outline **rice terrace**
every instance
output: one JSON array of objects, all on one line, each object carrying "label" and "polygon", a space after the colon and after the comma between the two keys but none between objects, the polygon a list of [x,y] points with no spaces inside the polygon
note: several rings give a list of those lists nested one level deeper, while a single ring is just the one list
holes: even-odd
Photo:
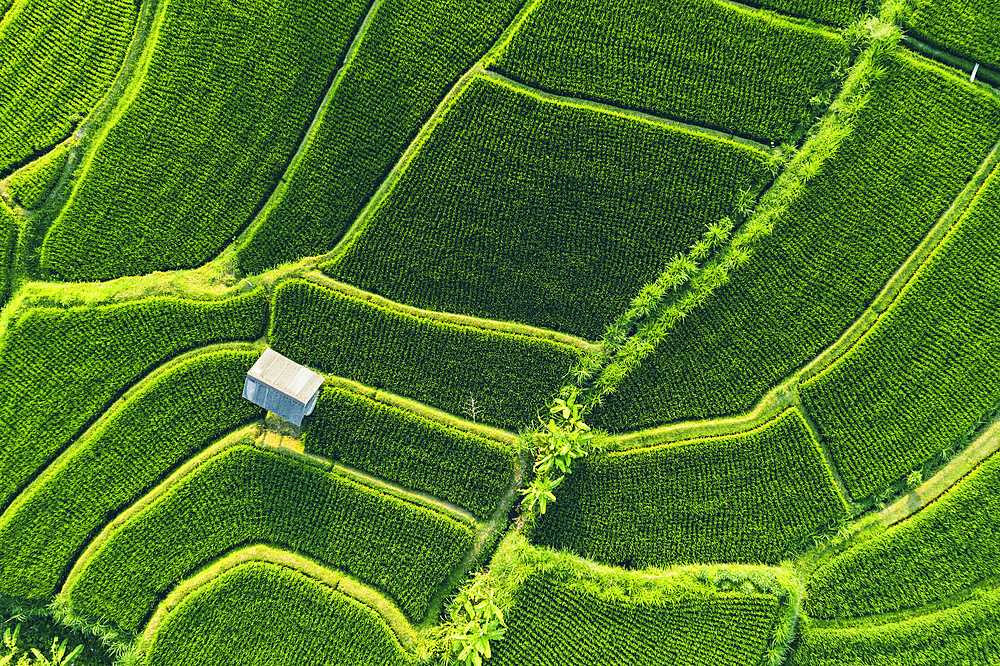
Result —
[{"label": "rice terrace", "polygon": [[0,0],[0,666],[1000,666],[1000,1],[975,0]]}]

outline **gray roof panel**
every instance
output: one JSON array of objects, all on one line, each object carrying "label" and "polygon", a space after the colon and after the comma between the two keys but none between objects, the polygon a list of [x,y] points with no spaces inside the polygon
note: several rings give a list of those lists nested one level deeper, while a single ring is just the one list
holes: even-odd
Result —
[{"label": "gray roof panel", "polygon": [[306,404],[324,382],[324,377],[298,364],[268,347],[247,374],[301,403]]}]

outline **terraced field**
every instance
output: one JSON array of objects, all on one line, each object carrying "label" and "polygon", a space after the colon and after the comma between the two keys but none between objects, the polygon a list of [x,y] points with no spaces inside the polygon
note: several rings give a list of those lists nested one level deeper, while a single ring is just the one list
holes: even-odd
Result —
[{"label": "terraced field", "polygon": [[[1000,15],[990,2],[939,0],[763,0],[746,5],[725,0],[323,0],[137,0],[133,3],[0,0],[0,489],[0,664],[497,666],[1000,666],[1000,499],[1000,263]],[[324,380],[299,427],[244,384],[267,348],[310,370],[264,384],[293,396],[315,372]]]}]

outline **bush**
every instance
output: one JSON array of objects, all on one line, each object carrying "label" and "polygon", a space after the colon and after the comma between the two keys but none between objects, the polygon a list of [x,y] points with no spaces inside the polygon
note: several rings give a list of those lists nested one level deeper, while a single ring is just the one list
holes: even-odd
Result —
[{"label": "bush", "polygon": [[861,617],[916,608],[950,597],[997,574],[996,563],[1000,557],[1000,499],[996,492],[1000,479],[1000,458],[994,455],[950,491],[921,511],[872,540],[856,545],[816,570],[808,582],[810,592],[806,606],[810,615],[820,618]]},{"label": "bush", "polygon": [[471,3],[458,0],[386,0],[379,8],[340,81],[299,166],[291,176],[285,193],[254,230],[238,254],[240,268],[250,274],[304,256],[321,254],[333,248],[452,86],[496,41],[522,3],[518,0],[481,0]]},{"label": "bush", "polygon": [[268,296],[263,289],[223,301],[189,301],[166,297],[107,306],[63,308],[31,307],[11,323],[0,343],[0,441],[5,442],[0,462],[0,507],[6,507],[18,490],[72,441],[92,419],[106,409],[127,387],[171,357],[187,349],[223,340],[254,340],[262,335],[268,316]]},{"label": "bush", "polygon": [[847,509],[819,449],[801,417],[790,410],[775,421],[749,433],[596,454],[578,461],[559,489],[558,501],[538,520],[532,537],[537,543],[571,551],[605,563],[633,567],[702,562],[778,562],[796,543],[832,520],[846,517]]},{"label": "bush", "polygon": [[76,121],[85,116],[105,93],[122,64],[138,18],[138,3],[131,0],[23,0],[5,16],[2,10],[11,3],[0,1],[0,15],[5,19],[0,30],[0,143],[0,175],[8,173],[12,168],[69,136]]},{"label": "bush", "polygon": [[279,352],[301,363],[318,367],[324,371],[420,401],[451,413],[460,413],[462,402],[471,394],[483,403],[485,412],[481,420],[513,431],[533,420],[536,411],[554,391],[581,351],[568,345],[524,335],[485,330],[419,317],[373,304],[303,280],[284,281],[276,290],[274,319],[269,336],[270,344]]},{"label": "bush", "polygon": [[69,153],[68,148],[62,147],[54,150],[29,168],[11,177],[8,183],[8,191],[15,201],[26,209],[33,209],[39,207],[43,203],[61,175],[66,165]]},{"label": "bush", "polygon": [[268,666],[293,663],[303,666],[324,666],[328,664],[359,666],[403,666],[413,663],[387,625],[375,611],[341,592],[294,570],[265,562],[251,562],[231,569],[187,597],[171,613],[157,632],[148,653],[147,666],[211,666],[229,664]]},{"label": "bush", "polygon": [[767,13],[733,7],[711,0],[551,0],[532,13],[492,67],[510,78],[547,91],[606,102],[764,141],[781,142],[804,121],[809,123],[814,112],[810,99],[823,89],[835,65],[848,53],[846,43],[836,34],[785,20]]},{"label": "bush", "polygon": [[909,22],[916,35],[972,61],[980,63],[1000,72],[1000,5],[990,0],[919,0]]},{"label": "bush", "polygon": [[0,517],[0,547],[6,554],[0,561],[0,586],[5,594],[26,598],[46,599],[54,595],[75,558],[109,518],[118,514],[147,492],[166,474],[209,443],[240,425],[263,416],[264,411],[241,397],[244,377],[259,355],[254,352],[222,351],[195,357],[159,377],[113,414],[92,436],[80,440]]},{"label": "bush", "polygon": [[421,620],[432,597],[473,546],[473,530],[442,515],[358,484],[346,478],[278,455],[247,447],[235,447],[210,460],[109,535],[64,589],[75,606],[89,614],[110,620],[126,631],[138,631],[169,588],[204,564],[240,544],[267,543],[301,553],[329,567],[340,569],[390,596],[411,621]]},{"label": "bush", "polygon": [[43,243],[42,265],[65,279],[104,279],[200,265],[222,249],[251,218],[280,179],[309,124],[368,3],[363,0],[339,0],[327,3],[292,0],[276,3],[253,0],[235,5],[225,0],[174,0],[168,5],[152,60],[141,87],[85,166],[72,198],[53,224]]},{"label": "bush", "polygon": [[517,456],[513,446],[450,428],[412,413],[389,406],[340,388],[324,387],[313,415],[305,424],[302,440],[307,451],[341,461],[348,465],[411,489],[426,492],[464,507],[481,519],[487,519],[512,480]]},{"label": "bush", "polygon": [[1000,269],[1000,172],[994,172],[972,206],[912,279],[896,301],[852,350],[830,369],[802,387],[802,399],[828,442],[831,455],[849,491],[858,498],[875,493],[933,456],[963,440],[1000,402]]},{"label": "bush", "polygon": [[736,193],[762,176],[767,155],[754,148],[679,128],[541,99],[487,79],[476,79],[453,106],[350,249],[322,268],[333,277],[394,300],[424,308],[525,323],[595,339],[642,285],[655,279],[672,255],[689,249],[708,225],[734,210]]},{"label": "bush", "polygon": [[886,78],[874,85],[868,106],[860,112],[855,128],[778,220],[772,236],[763,239],[747,267],[734,271],[732,282],[718,289],[712,299],[669,332],[657,348],[590,417],[591,425],[618,430],[637,429],[674,421],[734,414],[747,410],[774,385],[829,346],[864,312],[882,287],[965,186],[1000,135],[1000,100],[953,77],[934,65],[903,56],[887,64]]}]

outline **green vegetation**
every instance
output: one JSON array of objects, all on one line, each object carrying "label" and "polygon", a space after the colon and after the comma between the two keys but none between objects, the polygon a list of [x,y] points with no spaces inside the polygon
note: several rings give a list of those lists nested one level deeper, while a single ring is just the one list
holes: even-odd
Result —
[{"label": "green vegetation", "polygon": [[850,353],[824,374],[803,386],[802,399],[824,436],[847,489],[857,498],[875,493],[926,460],[957,443],[1000,403],[1000,275],[1000,171],[995,171],[966,214],[908,284],[905,291]]},{"label": "green vegetation", "polygon": [[994,455],[949,492],[923,510],[874,539],[855,546],[815,570],[808,584],[810,592],[806,605],[809,614],[818,618],[859,617],[910,609],[950,597],[997,574],[996,562],[1000,556],[1000,497],[996,492],[1000,479],[1000,456]]},{"label": "green vegetation", "polygon": [[0,200],[0,303],[5,303],[10,291],[13,287],[12,281],[14,277],[13,272],[14,252],[20,230],[20,224],[15,213],[9,209],[4,202]]},{"label": "green vegetation", "polygon": [[513,447],[444,426],[415,414],[383,404],[341,388],[325,387],[322,392],[314,413],[306,422],[302,440],[307,451],[341,461],[348,465],[411,489],[426,492],[464,507],[481,519],[487,519],[512,479],[517,455]]},{"label": "green vegetation", "polygon": [[635,572],[606,568],[560,553],[531,547],[517,534],[505,539],[491,565],[486,584],[494,589],[493,598],[506,620],[506,636],[493,646],[494,657],[486,663],[507,666],[600,664],[604,666],[651,664],[746,666],[759,663],[778,624],[779,595],[788,594],[771,586],[759,572],[744,577],[735,571],[675,571],[666,573],[656,570]]},{"label": "green vegetation", "polygon": [[334,247],[450,88],[488,50],[514,16],[523,0],[478,0],[472,3],[459,0],[385,0],[380,6],[342,77],[297,170],[292,174],[286,194],[265,217],[239,252],[239,268],[253,274],[279,263],[324,252]]},{"label": "green vegetation", "polygon": [[8,183],[8,190],[15,202],[27,209],[33,209],[38,207],[43,203],[63,172],[69,155],[69,148],[62,147],[54,150],[29,168],[11,177]]},{"label": "green vegetation", "polygon": [[845,42],[833,33],[793,23],[764,12],[748,11],[711,0],[547,0],[532,14],[492,67],[513,79],[547,91],[596,100],[714,128],[763,141],[781,142],[802,122],[810,122],[814,112],[810,99],[822,91],[833,68],[848,54]]},{"label": "green vegetation", "polygon": [[116,412],[90,436],[75,443],[41,478],[16,500],[0,518],[0,548],[8,553],[0,562],[0,588],[5,593],[24,598],[51,598],[78,554],[104,523],[143,495],[161,477],[210,442],[234,428],[262,415],[263,411],[241,397],[244,377],[259,355],[255,352],[219,351],[190,359],[156,379]]},{"label": "green vegetation", "polygon": [[936,66],[903,56],[887,62],[883,79],[873,85],[868,106],[860,110],[853,132],[806,183],[804,190],[777,219],[773,235],[762,240],[751,261],[707,302],[668,332],[655,351],[591,417],[592,425],[618,430],[635,429],[680,420],[740,413],[751,406],[770,388],[832,343],[864,310],[918,242],[964,187],[1000,135],[1000,99],[951,76]]},{"label": "green vegetation", "polygon": [[90,421],[108,407],[130,385],[173,356],[190,348],[226,340],[254,340],[262,334],[268,317],[268,298],[263,288],[223,301],[190,301],[171,298],[160,298],[105,306],[68,308],[32,307],[21,313],[4,333],[0,346],[0,441],[4,441],[4,454],[0,459],[0,507],[6,507],[21,487],[58,454]]},{"label": "green vegetation", "polygon": [[412,661],[380,616],[373,610],[341,592],[298,572],[271,563],[251,562],[231,569],[185,598],[159,629],[150,648],[147,661],[148,666],[211,666],[227,664],[258,666],[293,663],[303,666],[324,666],[328,664],[359,666],[409,665]]},{"label": "green vegetation", "polygon": [[[122,63],[137,20],[138,3],[128,0],[19,0],[0,25],[0,176],[9,173],[12,168],[69,136],[75,126],[105,93]],[[0,16],[5,6],[0,2]]]},{"label": "green vegetation", "polygon": [[447,115],[349,250],[322,268],[334,277],[385,297],[420,307],[535,325],[595,339],[642,285],[655,279],[671,256],[695,244],[704,228],[734,210],[737,192],[762,177],[767,155],[760,150],[684,129],[542,99],[481,77],[473,82]]},{"label": "green vegetation", "polygon": [[970,60],[1000,71],[1000,6],[992,0],[918,0],[908,23],[918,37]]},{"label": "green vegetation", "polygon": [[841,26],[847,25],[859,16],[866,3],[862,0],[754,0],[750,5],[764,7],[795,16],[811,19],[819,22]]},{"label": "green vegetation", "polygon": [[442,515],[360,485],[345,478],[279,455],[243,446],[228,449],[179,482],[106,537],[95,552],[70,579],[64,589],[75,606],[88,613],[112,621],[126,631],[138,631],[167,590],[198,567],[238,545],[254,542],[272,543],[307,555],[326,565],[337,568],[385,592],[413,622],[423,617],[435,592],[473,546],[473,530]]},{"label": "green vegetation", "polygon": [[42,265],[67,280],[103,279],[199,265],[220,251],[257,210],[281,176],[316,109],[357,24],[367,4],[362,0],[344,0],[320,4],[303,0],[233,3],[226,0],[171,0],[159,32],[156,51],[141,88],[98,147],[68,205],[45,237]]},{"label": "green vegetation", "polygon": [[[25,607],[17,603],[9,603],[9,599],[1,599],[0,604],[0,633],[11,639],[0,646],[0,664],[7,666],[26,666],[15,659],[8,664],[4,662],[4,657],[10,653],[10,644],[14,643],[14,654],[23,654],[34,657],[30,649],[36,649],[51,661],[53,641],[57,641],[57,646],[65,646],[64,661],[79,647],[81,651],[72,659],[73,666],[111,666],[114,661],[100,639],[91,634],[67,627],[56,621],[46,608],[37,606]],[[32,661],[30,666],[44,666],[45,662]]]},{"label": "green vegetation", "polygon": [[579,354],[578,349],[544,339],[441,322],[385,308],[303,280],[283,282],[276,290],[274,317],[269,335],[270,345],[284,355],[336,375],[402,395],[456,414],[470,394],[484,405],[482,421],[515,431],[522,425],[534,421],[535,412],[554,391]]},{"label": "green vegetation", "polygon": [[997,666],[1000,662],[1000,590],[995,590],[953,608],[891,624],[845,628],[809,629],[803,631],[798,648],[791,661],[790,666],[853,666],[859,664],[876,664],[880,666]]},{"label": "green vegetation", "polygon": [[744,434],[595,454],[579,461],[560,487],[558,500],[538,522],[532,537],[541,544],[567,549],[605,563],[637,567],[699,562],[778,562],[798,542],[832,520],[846,517],[847,511],[819,449],[801,417],[792,410],[764,427]]}]

